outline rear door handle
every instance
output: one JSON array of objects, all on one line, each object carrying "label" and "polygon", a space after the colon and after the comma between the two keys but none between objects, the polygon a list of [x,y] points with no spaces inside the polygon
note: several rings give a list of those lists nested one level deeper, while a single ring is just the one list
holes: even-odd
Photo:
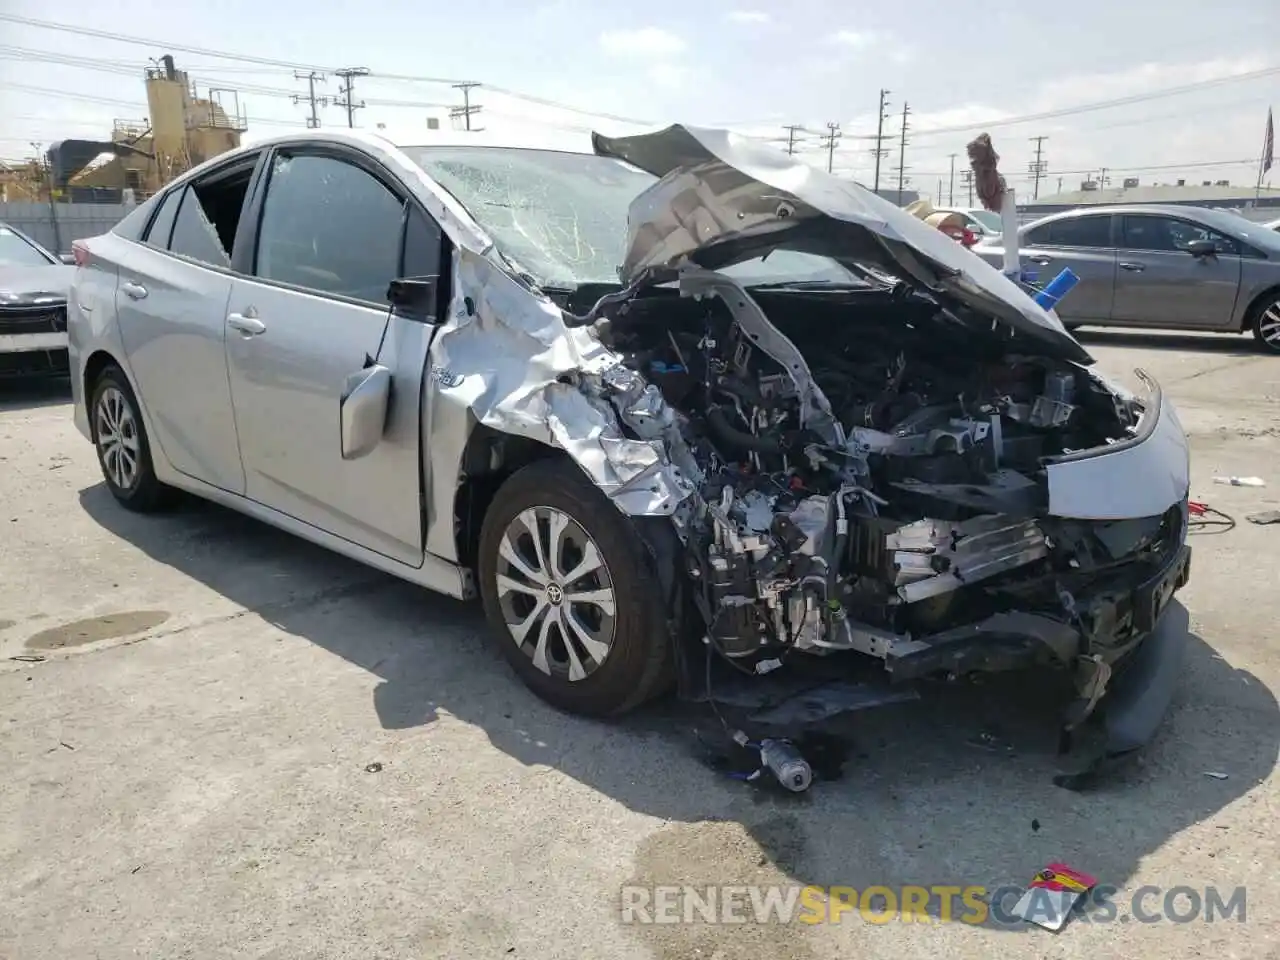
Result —
[{"label": "rear door handle", "polygon": [[1145,269],[1144,264],[1132,262],[1120,262],[1119,264],[1120,268],[1130,272],[1141,272]]},{"label": "rear door handle", "polygon": [[135,300],[140,300],[146,298],[148,294],[147,289],[142,285],[138,283],[130,281],[131,282],[125,282],[122,286],[123,291],[131,298]]},{"label": "rear door handle", "polygon": [[227,319],[228,325],[237,330],[245,337],[256,336],[266,332],[266,325],[255,317],[239,313],[230,313]]}]

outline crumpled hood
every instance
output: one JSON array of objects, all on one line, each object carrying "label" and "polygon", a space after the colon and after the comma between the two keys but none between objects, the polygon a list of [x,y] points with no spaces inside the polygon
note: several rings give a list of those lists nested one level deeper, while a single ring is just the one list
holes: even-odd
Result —
[{"label": "crumpled hood", "polygon": [[0,266],[0,308],[41,301],[62,302],[66,300],[75,271],[73,265],[52,265],[32,267]]},{"label": "crumpled hood", "polygon": [[614,138],[592,133],[595,153],[623,160],[662,179],[634,200],[629,209],[628,244],[621,280],[629,283],[645,269],[689,259],[712,270],[783,248],[823,255],[839,261],[874,264],[907,281],[992,316],[1040,342],[1055,357],[1091,365],[1092,358],[1061,324],[1004,275],[945,235],[856,184],[835,177],[785,153],[728,131],[674,125],[653,133]]}]

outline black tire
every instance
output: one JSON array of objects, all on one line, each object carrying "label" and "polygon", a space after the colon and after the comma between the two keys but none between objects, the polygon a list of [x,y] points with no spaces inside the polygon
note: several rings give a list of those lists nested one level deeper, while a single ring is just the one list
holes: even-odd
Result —
[{"label": "black tire", "polygon": [[[631,522],[619,512],[574,463],[560,458],[533,462],[512,475],[497,492],[482,525],[477,566],[485,613],[506,660],[531,690],[553,706],[572,713],[595,717],[620,716],[658,695],[670,683],[672,648],[665,606],[651,558]],[[520,619],[517,601],[532,608],[538,601],[498,588],[499,567],[510,571],[510,562],[499,554],[504,537],[523,526],[517,518],[533,507],[557,512],[571,519],[594,545],[603,562],[604,574],[589,574],[561,587],[577,584],[582,591],[604,581],[611,584],[613,595],[612,641],[601,661],[584,676],[572,680],[555,666],[553,652],[543,658],[549,665],[547,671],[534,665],[533,651],[539,631],[535,625],[521,644],[508,626],[508,614]],[[563,652],[571,643],[580,664],[586,647],[559,634],[559,621],[550,630],[547,650],[559,649],[563,660],[570,660]],[[582,607],[568,602],[574,591],[564,590],[553,605],[544,598],[547,613],[572,615]]]},{"label": "black tire", "polygon": [[1254,337],[1259,347],[1266,352],[1272,354],[1280,354],[1280,327],[1276,332],[1271,334],[1272,339],[1268,340],[1268,330],[1264,325],[1280,324],[1280,296],[1274,293],[1264,298],[1258,305],[1253,314],[1251,326]]},{"label": "black tire", "polygon": [[[118,366],[110,365],[103,369],[91,387],[89,414],[92,436],[105,483],[116,500],[127,509],[140,513],[156,512],[173,503],[173,489],[163,484],[156,478],[148,439],[136,397],[124,373]],[[123,404],[128,421],[121,420],[121,435],[134,438],[136,446],[136,461],[133,471],[121,474],[109,465],[109,459],[115,455],[105,443],[102,431],[110,421],[110,416],[104,409],[104,397]],[[125,482],[120,482],[119,476],[124,476]]]}]

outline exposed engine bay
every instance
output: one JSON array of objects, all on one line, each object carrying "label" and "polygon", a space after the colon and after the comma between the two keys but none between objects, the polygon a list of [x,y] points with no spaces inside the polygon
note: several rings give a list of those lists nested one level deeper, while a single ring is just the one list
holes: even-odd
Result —
[{"label": "exposed engine bay", "polygon": [[1131,439],[1144,413],[1140,401],[1114,391],[1082,365],[1040,357],[979,315],[963,315],[901,284],[805,291],[804,286],[745,289],[720,274],[702,270],[675,288],[655,285],[600,307],[592,319],[596,335],[625,361],[602,378],[599,392],[630,431],[645,439],[663,439],[668,455],[696,489],[674,516],[708,642],[722,655],[754,673],[768,673],[795,650],[818,654],[850,649],[880,658],[898,678],[988,670],[1042,659],[1068,667],[1086,661],[1082,697],[1094,680],[1100,697],[1110,666],[1150,629],[1150,613],[1134,593],[1164,571],[1182,544],[1185,520],[1178,505],[1161,516],[1119,521],[1067,520],[1048,516],[1045,461]]}]

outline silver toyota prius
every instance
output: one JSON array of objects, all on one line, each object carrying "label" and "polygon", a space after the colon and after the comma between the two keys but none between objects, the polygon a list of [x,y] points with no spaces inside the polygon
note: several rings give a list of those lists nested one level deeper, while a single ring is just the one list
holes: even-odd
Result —
[{"label": "silver toyota prius", "polygon": [[415,147],[356,132],[308,131],[236,149],[182,176],[104,235],[77,244],[69,330],[77,426],[96,447],[106,485],[124,509],[156,511],[179,489],[223,504],[407,580],[458,598],[479,596],[505,657],[533,691],[564,710],[616,716],[674,685],[687,698],[708,698],[712,667],[762,685],[817,665],[849,675],[878,661],[887,683],[1019,668],[1059,671],[1076,683],[1063,726],[1103,728],[1112,754],[1147,740],[1167,707],[1186,635],[1186,613],[1172,596],[1187,580],[1188,445],[1174,409],[1153,381],[1135,395],[1096,374],[1088,352],[1020,287],[946,237],[863,189],[729,131],[676,126],[632,137],[594,137],[576,150],[522,149],[475,139]]}]

